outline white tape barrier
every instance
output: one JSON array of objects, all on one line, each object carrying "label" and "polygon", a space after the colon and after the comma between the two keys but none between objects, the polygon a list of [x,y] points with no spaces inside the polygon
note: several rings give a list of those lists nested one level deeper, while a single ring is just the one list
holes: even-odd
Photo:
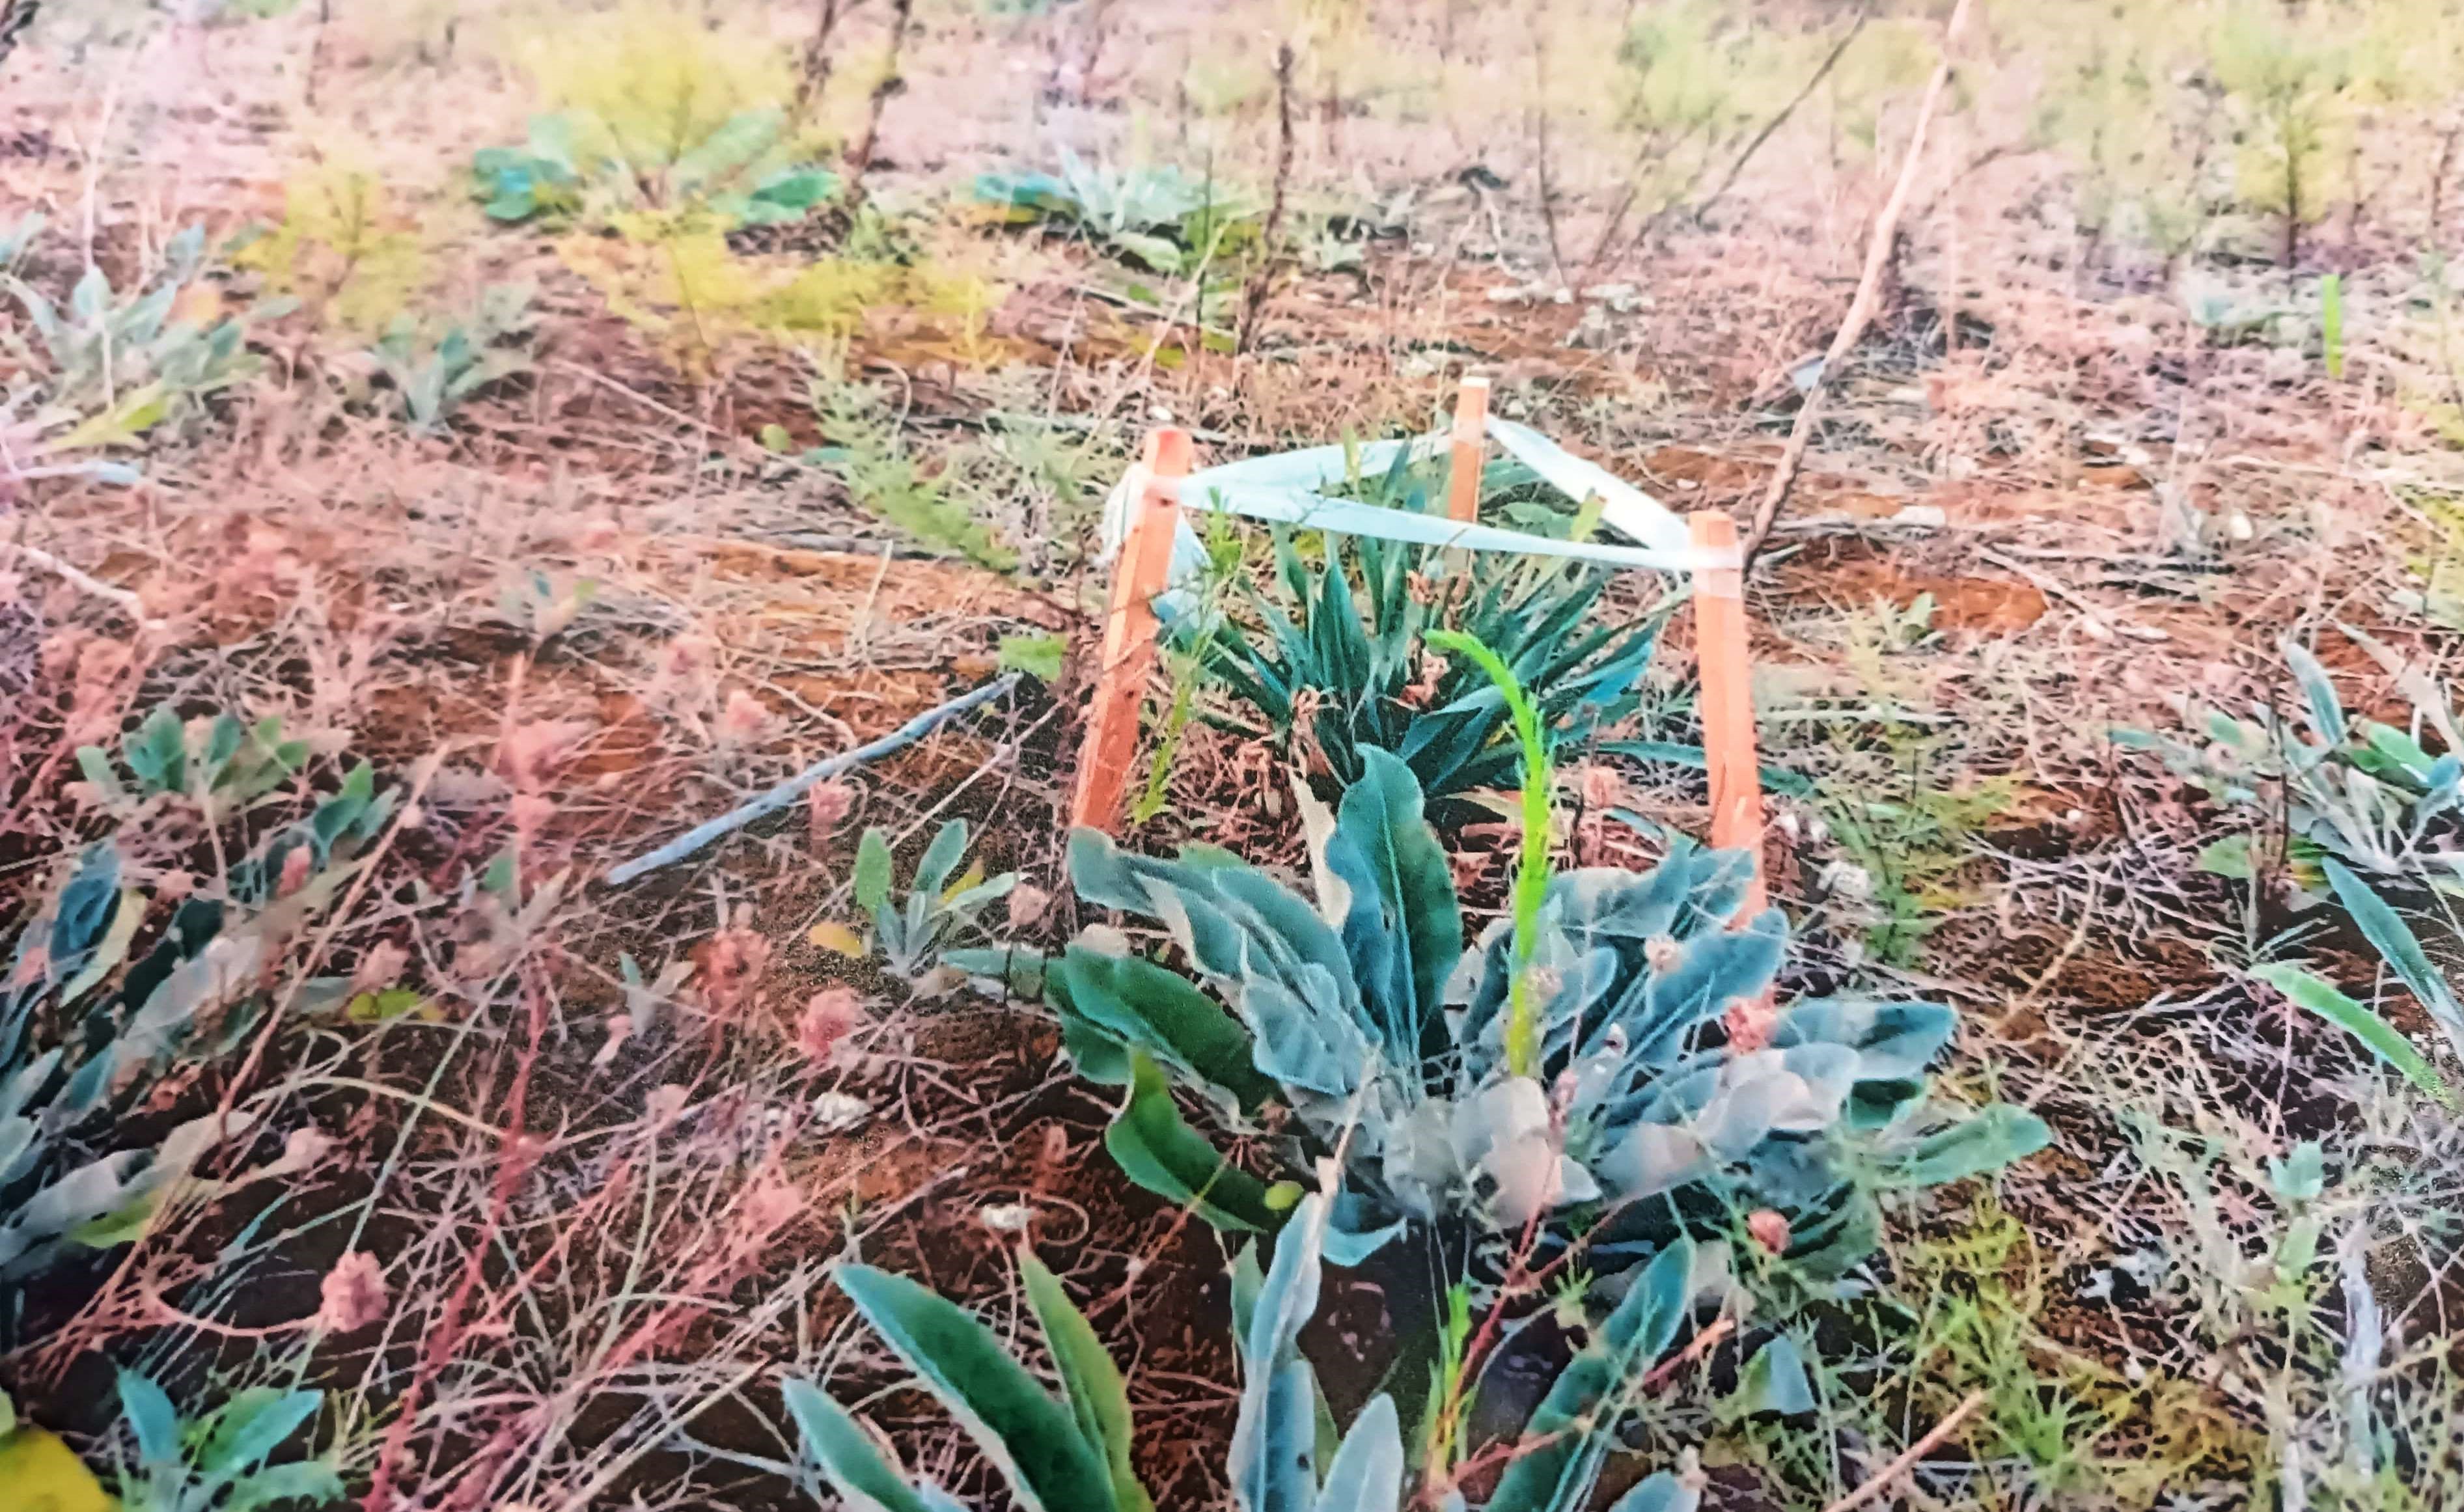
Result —
[{"label": "white tape barrier", "polygon": [[[1682,573],[1738,565],[1734,552],[1705,553],[1692,546],[1685,521],[1632,484],[1564,449],[1531,427],[1492,416],[1486,422],[1487,436],[1571,499],[1600,498],[1602,521],[1640,546],[1561,539],[1326,496],[1317,490],[1353,475],[1373,476],[1385,472],[1407,448],[1418,461],[1434,455],[1451,439],[1443,432],[1346,448],[1328,446],[1244,459],[1188,474],[1176,489],[1181,509],[1167,582],[1173,590],[1203,574],[1208,559],[1186,512],[1204,508],[1256,520],[1419,544],[1580,559],[1611,566]],[[1111,562],[1126,535],[1132,503],[1145,485],[1146,469],[1133,465],[1108,497],[1103,517],[1103,563]],[[1182,596],[1175,591],[1160,607],[1169,617]]]}]

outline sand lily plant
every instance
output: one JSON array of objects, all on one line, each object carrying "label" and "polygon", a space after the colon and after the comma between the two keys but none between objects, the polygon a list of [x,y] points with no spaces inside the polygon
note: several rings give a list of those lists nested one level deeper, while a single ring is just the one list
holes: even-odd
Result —
[{"label": "sand lily plant", "polygon": [[[914,1282],[864,1265],[842,1265],[837,1279],[857,1310],[1000,1469],[1019,1505],[1033,1512],[1149,1512],[1156,1504],[1131,1468],[1134,1425],[1122,1375],[1056,1278],[1028,1253],[1020,1254],[1021,1277],[1064,1392],[1048,1393],[980,1318]],[[1299,1333],[1316,1311],[1322,1277],[1323,1199],[1305,1196],[1264,1269],[1254,1243],[1243,1249],[1234,1274],[1234,1329],[1244,1381],[1225,1471],[1240,1512],[1398,1512],[1405,1504],[1406,1451],[1394,1398],[1377,1393],[1336,1441],[1313,1368],[1300,1351]],[[1587,1505],[1623,1422],[1642,1405],[1638,1387],[1648,1367],[1669,1348],[1691,1308],[1695,1255],[1691,1245],[1677,1244],[1647,1268],[1584,1347],[1561,1369],[1526,1423],[1484,1512],[1571,1512]],[[784,1393],[807,1452],[845,1503],[863,1512],[964,1512],[949,1494],[892,1466],[873,1436],[814,1384],[790,1381]],[[1699,1475],[1659,1472],[1617,1501],[1612,1512],[1692,1512],[1702,1494]],[[1440,1486],[1425,1494],[1431,1503],[1463,1509],[1462,1492]]]},{"label": "sand lily plant", "polygon": [[[1199,978],[1082,940],[1045,974],[1068,1048],[1085,1075],[1131,1089],[1106,1142],[1133,1178],[1230,1229],[1273,1229],[1283,1222],[1276,1191],[1226,1163],[1180,1116],[1167,1090],[1175,1082],[1202,1093],[1228,1123],[1265,1127],[1260,1109],[1280,1105],[1295,1163],[1341,1149],[1347,1161],[1330,1214],[1329,1258],[1354,1264],[1412,1224],[1459,1219],[1494,1233],[1581,1212],[1602,1220],[1594,1246],[1637,1255],[1688,1230],[1738,1235],[1749,1215],[1770,1209],[1787,1218],[1786,1258],[1808,1273],[1835,1275],[1868,1253],[1878,1235],[1877,1193],[1990,1171],[2043,1145],[2042,1124],[2000,1106],[1946,1127],[1925,1102],[1926,1068],[1955,1029],[1953,1011],[1938,1005],[1829,997],[1764,1008],[1787,949],[1787,924],[1775,909],[1730,928],[1748,879],[1746,857],[1681,844],[1649,873],[1578,868],[1549,880],[1525,948],[1504,919],[1468,943],[1449,869],[1409,768],[1374,747],[1337,812],[1313,825],[1311,898],[1214,847],[1189,846],[1176,862],[1129,854],[1093,830],[1072,835],[1069,870],[1083,899],[1161,921]],[[1534,1054],[1518,1065],[1513,1030],[1515,983],[1529,984]]]}]

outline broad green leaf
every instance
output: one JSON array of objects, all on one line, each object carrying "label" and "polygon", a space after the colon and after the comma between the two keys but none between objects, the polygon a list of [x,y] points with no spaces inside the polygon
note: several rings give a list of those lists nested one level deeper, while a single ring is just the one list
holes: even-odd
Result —
[{"label": "broad green leaf", "polygon": [[912,889],[920,895],[936,896],[941,893],[967,848],[969,830],[965,820],[950,820],[942,825],[918,862]]},{"label": "broad green leaf", "polygon": [[1883,1178],[1887,1184],[1911,1187],[1939,1185],[1999,1170],[2046,1147],[2051,1141],[2051,1130],[2037,1116],[2007,1104],[1996,1104],[1919,1143],[1915,1150],[1888,1169]]},{"label": "broad green leaf", "polygon": [[134,1436],[142,1464],[149,1466],[176,1463],[179,1457],[179,1420],[176,1409],[163,1389],[148,1377],[122,1367],[116,1377],[123,1415]]},{"label": "broad green leaf", "polygon": [[2417,938],[2393,908],[2334,856],[2323,856],[2320,864],[2336,895],[2379,953],[2424,1007],[2437,1019],[2459,1053],[2464,1053],[2464,1006],[2460,1006],[2447,981],[2429,959]]},{"label": "broad green leaf", "polygon": [[877,826],[866,828],[860,841],[853,874],[855,902],[868,912],[877,911],[888,903],[892,884],[892,859],[886,833]]},{"label": "broad green leaf", "polygon": [[1316,1380],[1297,1346],[1299,1332],[1316,1311],[1322,1275],[1319,1241],[1326,1219],[1324,1198],[1313,1194],[1302,1200],[1279,1241],[1269,1269],[1258,1290],[1239,1343],[1244,1383],[1226,1466],[1236,1502],[1243,1512],[1309,1512],[1317,1494]]},{"label": "broad green leaf", "polygon": [[135,935],[147,911],[143,895],[132,887],[121,891],[109,930],[77,976],[62,986],[57,1000],[62,1007],[71,1006],[124,961]]},{"label": "broad green leaf", "polygon": [[1363,1409],[1327,1465],[1324,1483],[1315,1503],[1314,1512],[1395,1512],[1399,1505],[1405,1464],[1397,1409],[1391,1396],[1381,1392]]},{"label": "broad green leaf", "polygon": [[1598,1470],[1598,1456],[1592,1452],[1593,1442],[1614,1433],[1633,1382],[1671,1345],[1690,1304],[1694,1247],[1682,1239],[1663,1250],[1638,1277],[1596,1336],[1566,1366],[1526,1425],[1525,1434],[1550,1440],[1508,1465],[1484,1512],[1546,1512],[1581,1505]]},{"label": "broad green leaf", "polygon": [[788,1380],[781,1389],[785,1404],[799,1430],[802,1442],[850,1512],[932,1512],[927,1502],[904,1476],[891,1466],[871,1439],[837,1403],[814,1385],[801,1380]]},{"label": "broad green leaf", "polygon": [[1792,1336],[1782,1333],[1774,1335],[1759,1349],[1742,1373],[1736,1392],[1723,1405],[1726,1414],[1747,1416],[1767,1413],[1790,1415],[1815,1412],[1816,1403],[1797,1343]]},{"label": "broad green leaf", "polygon": [[1067,646],[1063,638],[1053,634],[1004,635],[999,643],[998,665],[1000,669],[1022,671],[1046,684],[1054,684],[1060,681]]},{"label": "broad green leaf", "polygon": [[1423,1028],[1441,1012],[1445,983],[1464,952],[1462,921],[1447,856],[1422,814],[1422,791],[1407,764],[1375,747],[1362,749],[1362,778],[1345,792],[1326,849],[1327,865],[1348,888],[1350,908],[1340,926],[1344,944],[1368,1007],[1382,1019],[1386,1054],[1394,1063],[1410,1063],[1421,1054]]},{"label": "broad green leaf", "polygon": [[2204,847],[2196,859],[2196,868],[2201,872],[2236,880],[2249,880],[2254,874],[2251,835],[2228,836]]},{"label": "broad green leaf", "polygon": [[1083,1436],[1069,1412],[1041,1390],[985,1326],[969,1311],[903,1278],[858,1263],[840,1266],[837,1281],[858,1309],[945,1407],[1007,1479],[1016,1498],[1030,1512],[1111,1512],[1115,1507],[1111,1478],[1099,1450]]},{"label": "broad green leaf", "polygon": [[214,1482],[234,1479],[263,1462],[293,1432],[317,1413],[322,1402],[322,1391],[314,1390],[279,1392],[267,1388],[241,1392],[222,1410],[197,1457],[198,1467]]},{"label": "broad green leaf", "polygon": [[1059,1280],[1032,1254],[1022,1250],[1019,1260],[1025,1294],[1037,1316],[1081,1433],[1088,1442],[1101,1448],[1109,1464],[1115,1504],[1123,1512],[1153,1512],[1154,1503],[1133,1470],[1133,1423],[1124,1379],[1090,1325],[1068,1298]]},{"label": "broad green leaf", "polygon": [[52,1432],[25,1425],[0,1438],[0,1485],[11,1512],[116,1512],[118,1505],[76,1454]]},{"label": "broad green leaf", "polygon": [[1228,1163],[1180,1115],[1162,1072],[1145,1052],[1133,1050],[1131,1090],[1106,1132],[1106,1148],[1133,1183],[1172,1201],[1190,1205],[1199,1216],[1218,1228],[1265,1233],[1281,1226],[1285,1216],[1268,1206],[1264,1183]]},{"label": "broad green leaf", "polygon": [[2282,994],[2294,1003],[2360,1040],[2372,1053],[2443,1106],[2455,1106],[2453,1090],[2409,1040],[2367,1006],[2344,995],[2331,983],[2299,966],[2275,963],[2255,968],[2251,975]]},{"label": "broad green leaf", "polygon": [[1234,1096],[1244,1109],[1253,1110],[1279,1093],[1276,1085],[1254,1068],[1252,1036],[1237,1019],[1179,975],[1137,957],[1114,956],[1072,945],[1057,966],[1074,1014],[1133,1047],[1148,1051],[1162,1063]]}]

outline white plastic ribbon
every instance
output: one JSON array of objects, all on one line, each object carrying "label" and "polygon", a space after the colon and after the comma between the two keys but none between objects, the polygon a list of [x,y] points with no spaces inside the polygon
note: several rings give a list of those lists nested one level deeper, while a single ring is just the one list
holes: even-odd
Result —
[{"label": "white plastic ribbon", "polygon": [[[1706,553],[1693,546],[1686,522],[1638,488],[1561,448],[1532,427],[1490,416],[1486,434],[1536,474],[1573,500],[1599,497],[1603,523],[1640,544],[1633,546],[1563,539],[1328,496],[1317,491],[1348,477],[1384,472],[1407,448],[1416,459],[1432,455],[1450,440],[1444,432],[1357,446],[1326,446],[1248,458],[1194,472],[1177,481],[1176,493],[1180,506],[1163,611],[1169,615],[1186,600],[1183,585],[1204,574],[1207,554],[1188,517],[1193,510],[1216,511],[1256,520],[1418,544],[1579,559],[1615,567],[1686,574],[1738,564],[1732,552]],[[1100,564],[1110,564],[1126,536],[1133,502],[1147,477],[1144,467],[1133,467],[1106,499]]]}]

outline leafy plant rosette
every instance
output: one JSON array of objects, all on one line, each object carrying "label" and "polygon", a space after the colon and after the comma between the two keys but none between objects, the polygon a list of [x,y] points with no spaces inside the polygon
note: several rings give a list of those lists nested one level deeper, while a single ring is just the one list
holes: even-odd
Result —
[{"label": "leafy plant rosette", "polygon": [[[2301,728],[2296,731],[2271,706],[2256,706],[2246,719],[2219,710],[2186,709],[2186,718],[2206,735],[2204,745],[2126,727],[2113,731],[2116,743],[2158,754],[2176,774],[2201,786],[2218,804],[2246,813],[2266,828],[2281,823],[2291,879],[2306,897],[2324,897],[2322,859],[2333,857],[2359,872],[2464,899],[2464,738],[2444,690],[2386,647],[2346,626],[2346,633],[2385,664],[2415,706],[2411,731],[2348,714],[2324,668],[2310,651],[2290,641],[2278,647],[2300,694]],[[2199,858],[2202,870],[2245,880],[2257,870],[2254,831],[2246,829],[2210,845]],[[2420,734],[2433,731],[2448,750],[2434,756],[2421,745]]]},{"label": "leafy plant rosette", "polygon": [[[1952,1122],[1926,1104],[1926,1070],[1956,1027],[1948,1007],[1846,997],[1804,999],[1764,1015],[1732,1013],[1768,996],[1787,950],[1787,924],[1776,909],[1730,929],[1749,877],[1746,857],[1681,844],[1648,873],[1584,867],[1548,879],[1521,953],[1506,920],[1467,943],[1450,872],[1408,766],[1374,747],[1335,814],[1312,816],[1310,898],[1214,846],[1187,846],[1176,861],[1130,854],[1091,829],[1071,836],[1070,874],[1086,901],[1161,921],[1198,978],[1081,939],[1043,974],[1081,1074],[1130,1089],[1106,1144],[1131,1178],[1228,1230],[1273,1231],[1286,1219],[1285,1193],[1228,1164],[1178,1113],[1173,1087],[1199,1092],[1231,1129],[1266,1137],[1299,1170],[1322,1151],[1345,1155],[1325,1240],[1331,1260],[1354,1265],[1415,1224],[1461,1223],[1500,1234],[1541,1220],[1581,1220],[1596,1257],[1639,1256],[1683,1234],[1744,1235],[1748,1216],[1772,1209],[1788,1219],[1782,1258],[1798,1275],[1837,1278],[1878,1240],[1878,1195],[1994,1170],[2043,1146],[2049,1135],[2034,1116],[1999,1104]],[[1536,1051],[1519,1073],[1507,1050],[1517,954],[1523,953]]]},{"label": "leafy plant rosette", "polygon": [[[1055,1276],[1029,1253],[1019,1254],[1021,1277],[1063,1391],[1056,1398],[1012,1354],[1002,1336],[971,1311],[904,1278],[856,1263],[839,1267],[838,1283],[864,1318],[961,1426],[1028,1512],[1153,1512],[1155,1503],[1133,1468],[1135,1425],[1123,1376]],[[1264,1268],[1254,1243],[1243,1248],[1233,1273],[1233,1326],[1244,1382],[1224,1471],[1240,1512],[1398,1512],[1406,1504],[1407,1449],[1395,1398],[1375,1394],[1340,1435],[1298,1338],[1318,1306],[1326,1214],[1322,1197],[1304,1197]],[[1692,1308],[1696,1278],[1693,1246],[1680,1242],[1656,1259],[1557,1375],[1521,1426],[1516,1454],[1484,1504],[1486,1512],[1568,1512],[1587,1506],[1624,1422],[1642,1403],[1635,1385],[1671,1346]],[[790,1380],[783,1392],[807,1455],[845,1504],[861,1512],[963,1512],[962,1504],[933,1482],[909,1476],[860,1423],[813,1383]],[[1615,1502],[1610,1512],[1694,1512],[1705,1482],[1692,1466],[1647,1476]],[[1455,1510],[1466,1505],[1461,1493],[1430,1491],[1431,1500]]]},{"label": "leafy plant rosette", "polygon": [[[377,792],[372,767],[359,762],[299,820],[274,827],[228,866],[221,888],[193,890],[172,905],[149,947],[135,951],[156,904],[124,871],[121,837],[91,844],[38,901],[11,946],[0,994],[0,1294],[71,1254],[130,1242],[177,1193],[199,1198],[288,1172],[284,1159],[216,1184],[193,1177],[195,1163],[221,1144],[245,1142],[257,1119],[244,1109],[189,1120],[147,1145],[119,1149],[97,1131],[116,1131],[168,1063],[209,1060],[246,1041],[275,1004],[266,984],[291,942],[355,877],[358,854],[390,820],[396,795]],[[173,809],[185,804],[213,827],[251,808],[276,801],[309,757],[305,743],[283,740],[277,720],[248,727],[230,715],[186,724],[163,707],[123,737],[117,761],[100,747],[81,748],[77,759],[103,810],[148,839],[184,834]],[[348,979],[317,978],[304,984],[293,1006],[341,1005]],[[55,1043],[38,1044],[37,1036],[55,1025]]]},{"label": "leafy plant rosette", "polygon": [[[1243,613],[1192,615],[1175,628],[1237,705],[1205,717],[1243,737],[1271,739],[1287,749],[1311,743],[1340,784],[1360,779],[1363,749],[1375,746],[1401,757],[1441,810],[1462,805],[1456,795],[1512,783],[1517,756],[1504,690],[1478,668],[1438,657],[1430,635],[1458,632],[1495,651],[1551,729],[1610,726],[1636,714],[1665,612],[1632,620],[1599,613],[1610,575],[1590,565],[1476,553],[1466,566],[1447,563],[1444,549],[1330,534],[1318,558],[1306,559],[1291,531],[1276,531],[1276,592],[1244,582]],[[1365,501],[1412,513],[1428,514],[1443,475],[1413,465],[1406,448],[1387,470],[1353,478],[1348,488]],[[1688,758],[1675,748],[1629,741],[1603,748],[1644,756]],[[1498,467],[1484,487],[1511,492],[1521,470]]]}]

